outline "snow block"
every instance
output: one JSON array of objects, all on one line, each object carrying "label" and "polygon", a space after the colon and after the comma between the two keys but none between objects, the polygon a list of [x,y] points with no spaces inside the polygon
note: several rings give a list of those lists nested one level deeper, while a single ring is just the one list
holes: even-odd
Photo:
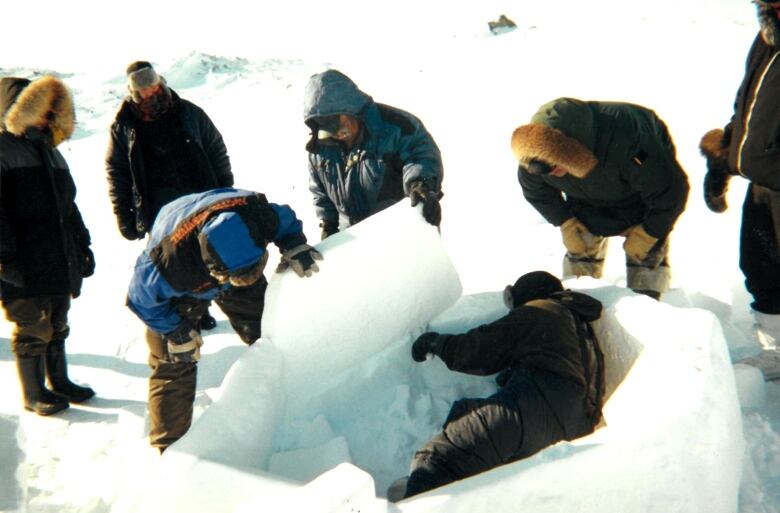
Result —
[{"label": "snow block", "polygon": [[282,367],[281,354],[272,346],[261,341],[252,345],[236,362],[225,377],[220,397],[211,404],[192,425],[187,434],[169,448],[163,455],[163,459],[176,452],[186,453],[205,460],[240,465],[249,468],[264,468],[270,455],[272,438],[280,417],[280,403],[282,399],[279,389]]},{"label": "snow block", "polygon": [[288,392],[295,393],[342,371],[354,363],[375,354],[407,334],[416,331],[455,302],[462,293],[460,280],[443,246],[437,229],[422,218],[420,207],[411,208],[407,199],[348,229],[332,236],[317,245],[325,259],[319,263],[320,272],[304,280],[290,271],[273,274],[268,286],[262,325],[263,338],[272,342],[285,357],[284,381]]},{"label": "snow block", "polygon": [[0,507],[0,511],[23,511],[23,495],[22,484],[18,479],[20,475],[20,464],[23,460],[23,454],[18,441],[19,421],[18,416],[0,414],[0,463]]}]

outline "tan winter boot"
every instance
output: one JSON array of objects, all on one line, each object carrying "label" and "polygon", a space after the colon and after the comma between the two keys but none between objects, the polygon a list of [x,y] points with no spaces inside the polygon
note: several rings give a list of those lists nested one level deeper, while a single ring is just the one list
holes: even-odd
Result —
[{"label": "tan winter boot", "polygon": [[758,356],[743,359],[738,362],[753,366],[761,370],[766,381],[780,379],[780,314],[767,314],[760,312],[753,312],[756,319],[756,334],[762,349]]}]

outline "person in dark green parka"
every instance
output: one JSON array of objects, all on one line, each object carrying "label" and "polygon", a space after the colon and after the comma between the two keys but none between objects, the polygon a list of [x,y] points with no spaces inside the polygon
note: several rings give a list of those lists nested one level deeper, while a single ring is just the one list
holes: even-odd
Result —
[{"label": "person in dark green parka", "polygon": [[563,276],[592,276],[598,278],[602,275],[608,237],[624,236],[628,287],[657,299],[669,286],[671,276],[669,262],[669,235],[686,205],[689,189],[687,176],[677,161],[675,147],[663,121],[650,109],[629,103],[586,101],[570,98],[559,98],[541,106],[529,123],[518,127],[513,133],[511,142],[513,153],[519,162],[518,177],[525,198],[551,224],[560,227],[566,252],[563,267]]}]

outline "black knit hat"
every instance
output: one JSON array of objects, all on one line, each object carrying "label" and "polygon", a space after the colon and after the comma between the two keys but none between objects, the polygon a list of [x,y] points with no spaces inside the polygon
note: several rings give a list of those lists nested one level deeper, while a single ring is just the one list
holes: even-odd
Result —
[{"label": "black knit hat", "polygon": [[126,74],[128,78],[128,87],[131,92],[133,92],[155,86],[161,82],[161,78],[154,69],[152,65],[147,61],[135,61],[128,66],[126,70]]},{"label": "black knit hat", "polygon": [[544,271],[533,271],[518,278],[514,285],[507,287],[506,292],[511,298],[514,307],[520,306],[531,300],[549,298],[554,292],[560,292],[564,290],[561,281],[556,277]]}]

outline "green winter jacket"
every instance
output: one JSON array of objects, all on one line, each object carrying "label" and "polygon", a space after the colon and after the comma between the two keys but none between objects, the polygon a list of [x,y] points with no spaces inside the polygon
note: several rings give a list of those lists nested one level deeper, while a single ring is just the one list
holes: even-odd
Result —
[{"label": "green winter jacket", "polygon": [[[533,117],[530,124],[518,128],[513,136],[512,147],[520,162],[518,177],[525,198],[552,224],[558,226],[573,216],[581,220],[593,234],[605,236],[619,235],[631,226],[642,224],[647,233],[659,239],[666,237],[685,208],[689,188],[687,176],[677,161],[675,148],[664,123],[654,112],[641,106],[626,103],[586,101],[568,98],[559,98],[542,106]],[[569,174],[562,177],[533,175],[527,172],[526,165],[533,158],[569,169]]]}]

